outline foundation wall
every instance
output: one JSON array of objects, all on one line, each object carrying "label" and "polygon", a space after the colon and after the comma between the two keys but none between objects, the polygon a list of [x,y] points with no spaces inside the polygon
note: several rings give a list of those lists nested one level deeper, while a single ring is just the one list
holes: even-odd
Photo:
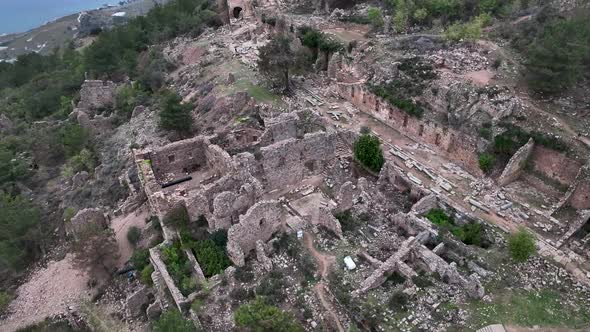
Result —
[{"label": "foundation wall", "polygon": [[428,143],[437,146],[472,172],[479,174],[481,172],[478,165],[477,148],[476,141],[472,138],[457,131],[430,121],[424,120],[411,116],[405,112],[397,108],[392,106],[386,101],[370,92],[367,87],[359,83],[337,83],[337,90],[340,96],[350,102],[362,111],[378,119],[387,125],[412,138],[421,142]]},{"label": "foundation wall", "polygon": [[531,162],[533,163],[534,170],[539,172],[544,175],[565,185],[569,185],[573,183],[582,165],[582,163],[567,157],[565,154],[551,149],[546,148],[537,144],[533,150],[531,158]]}]

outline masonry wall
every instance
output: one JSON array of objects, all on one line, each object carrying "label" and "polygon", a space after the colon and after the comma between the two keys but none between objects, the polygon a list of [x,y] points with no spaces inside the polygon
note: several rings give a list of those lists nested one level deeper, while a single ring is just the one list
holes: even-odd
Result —
[{"label": "masonry wall", "polygon": [[96,110],[102,108],[109,108],[114,106],[116,94],[116,84],[110,81],[91,80],[87,80],[81,85],[80,96],[80,100],[78,107],[92,110]]},{"label": "masonry wall", "polygon": [[243,266],[245,263],[245,259],[251,251],[255,249],[257,240],[265,242],[271,239],[274,234],[283,228],[286,217],[285,212],[278,201],[260,201],[250,208],[246,214],[240,216],[240,222],[230,227],[228,234],[227,252],[229,257],[236,266]]},{"label": "masonry wall", "polygon": [[175,142],[154,150],[150,155],[152,167],[157,178],[160,179],[165,173],[174,172],[190,172],[190,170],[196,167],[202,167],[206,166],[207,158],[205,153],[207,141],[202,136]]},{"label": "masonry wall", "polygon": [[498,181],[498,183],[502,186],[506,185],[517,179],[519,177],[523,170],[534,149],[535,145],[533,140],[529,138],[529,141],[516,152],[510,159],[508,163],[502,173]]},{"label": "masonry wall", "polygon": [[310,134],[306,134],[304,138],[299,140],[293,138],[281,141],[260,149],[262,156],[262,163],[265,177],[270,190],[288,185],[297,183],[301,181],[308,172],[314,174],[322,170],[322,162],[333,159],[336,152],[336,141],[339,139],[336,133],[317,132]]},{"label": "masonry wall", "polygon": [[531,157],[531,161],[533,164],[534,170],[539,172],[544,175],[565,185],[569,185],[572,184],[582,165],[583,164],[568,157],[563,153],[537,145],[534,149]]},{"label": "masonry wall", "polygon": [[405,112],[397,108],[392,106],[386,101],[370,92],[365,86],[359,83],[337,83],[337,90],[340,96],[350,102],[362,111],[378,119],[389,126],[403,133],[416,140],[437,146],[443,151],[450,155],[454,159],[472,172],[480,173],[478,162],[476,141],[472,138],[457,131],[430,121],[420,119],[409,115]]}]

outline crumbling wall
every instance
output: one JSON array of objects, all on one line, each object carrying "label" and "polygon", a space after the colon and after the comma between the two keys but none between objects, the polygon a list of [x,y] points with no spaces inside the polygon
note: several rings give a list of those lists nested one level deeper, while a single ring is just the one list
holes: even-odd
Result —
[{"label": "crumbling wall", "polygon": [[343,235],[340,222],[336,219],[332,213],[325,207],[320,207],[318,212],[317,221],[317,225],[325,228],[333,232],[338,238],[342,238]]},{"label": "crumbling wall", "polygon": [[95,208],[88,208],[79,211],[70,221],[66,226],[67,233],[72,235],[76,240],[85,232],[97,230],[102,230],[107,228],[109,224],[107,219],[101,209]]},{"label": "crumbling wall", "polygon": [[296,138],[297,134],[297,123],[299,119],[297,115],[293,112],[291,113],[284,113],[276,117],[268,118],[264,120],[265,126],[265,131],[263,135],[260,140],[260,145],[265,146],[284,140],[291,138]]},{"label": "crumbling wall", "polygon": [[581,210],[590,209],[590,165],[585,165],[581,167],[575,179],[562,200],[560,201],[558,209],[565,206],[570,206],[575,209]]},{"label": "crumbling wall", "polygon": [[207,159],[205,152],[208,141],[203,137],[199,136],[190,139],[174,142],[159,148],[155,149],[150,153],[150,157],[152,168],[157,178],[160,180],[165,173],[176,172],[190,173],[190,172],[206,165]]},{"label": "crumbling wall", "polygon": [[334,159],[336,151],[335,147],[337,138],[337,133],[316,132],[318,133],[306,134],[304,138],[299,140],[293,138],[275,143],[269,146],[261,148],[263,170],[269,189],[273,189],[300,182],[304,177],[306,170],[313,175],[321,170],[323,161]]},{"label": "crumbling wall", "polygon": [[548,177],[565,185],[571,185],[576,177],[583,164],[580,162],[568,157],[565,153],[550,149],[549,149],[538,144],[534,148],[532,153],[531,160],[534,170]]},{"label": "crumbling wall", "polygon": [[419,141],[435,145],[469,170],[478,174],[481,172],[478,163],[476,139],[443,125],[411,116],[405,112],[391,105],[386,101],[370,92],[367,87],[359,83],[337,83],[336,89],[340,96],[350,102],[362,111],[378,119],[389,126]]},{"label": "crumbling wall", "polygon": [[77,107],[93,111],[101,109],[114,107],[114,105],[116,94],[116,84],[110,81],[92,80],[86,80],[82,85],[80,91],[80,101]]},{"label": "crumbling wall", "polygon": [[238,224],[231,226],[228,232],[227,252],[229,257],[236,266],[243,266],[245,263],[245,259],[251,251],[256,248],[256,242],[260,240],[264,242],[268,241],[274,234],[283,228],[286,218],[285,212],[278,201],[262,201],[257,203],[248,210],[246,214],[242,215]]},{"label": "crumbling wall", "polygon": [[499,186],[504,186],[512,182],[518,178],[522,172],[525,167],[527,162],[531,155],[535,146],[533,139],[532,138],[524,145],[512,156],[507,164],[498,180]]}]

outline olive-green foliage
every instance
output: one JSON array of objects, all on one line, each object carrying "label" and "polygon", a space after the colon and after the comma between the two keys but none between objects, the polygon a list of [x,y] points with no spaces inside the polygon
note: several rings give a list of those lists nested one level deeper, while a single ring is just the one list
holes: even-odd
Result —
[{"label": "olive-green foliage", "polygon": [[164,224],[174,227],[177,229],[181,229],[185,228],[188,224],[190,220],[185,204],[177,204],[164,216],[163,221]]},{"label": "olive-green foliage", "polygon": [[138,227],[134,226],[133,226],[128,230],[127,234],[127,238],[130,244],[134,246],[136,246],[138,243],[141,237],[141,231]]},{"label": "olive-green foliage", "polygon": [[20,196],[12,196],[0,193],[0,235],[0,279],[20,271],[25,268],[28,263],[37,256],[39,250],[38,246],[42,235],[39,228],[40,212],[30,201]]},{"label": "olive-green foliage", "polygon": [[84,148],[88,147],[89,141],[89,135],[88,131],[77,124],[67,124],[59,129],[59,139],[67,157],[72,157],[80,153]]},{"label": "olive-green foliage", "polygon": [[336,212],[334,215],[339,222],[340,222],[341,226],[343,232],[353,232],[357,229],[362,225],[360,221],[355,218],[352,214],[350,210],[345,210],[347,211]]},{"label": "olive-green foliage", "polygon": [[254,280],[254,274],[251,270],[248,265],[241,267],[237,267],[234,276],[236,280],[245,283],[250,282]]},{"label": "olive-green foliage", "polygon": [[7,293],[3,291],[0,291],[0,313],[4,312],[4,311],[8,306],[10,303],[12,299],[10,295]]},{"label": "olive-green foliage", "polygon": [[71,176],[78,172],[82,171],[93,172],[95,168],[96,164],[96,158],[91,150],[85,148],[78,154],[69,159],[63,169],[62,174],[67,177]]},{"label": "olive-green foliage", "polygon": [[116,109],[118,113],[121,117],[128,120],[131,116],[134,108],[140,105],[145,105],[150,103],[150,99],[149,93],[142,89],[139,84],[136,83],[132,84],[124,85],[117,90],[116,101]]},{"label": "olive-green foliage", "polygon": [[282,272],[274,270],[272,271],[263,278],[260,284],[256,289],[256,295],[262,297],[268,302],[274,304],[278,304],[282,303],[285,299],[285,293],[286,283],[284,279],[284,275]]},{"label": "olive-green foliage", "polygon": [[303,327],[297,322],[292,314],[285,312],[278,308],[268,304],[262,298],[256,298],[256,299],[239,307],[234,314],[234,318],[237,326],[248,329],[248,331],[257,332],[293,332],[304,331]]},{"label": "olive-green foliage", "polygon": [[588,23],[590,12],[586,11],[579,11],[583,13],[571,19],[560,19],[546,26],[539,37],[528,47],[527,76],[528,82],[531,87],[539,92],[554,93],[561,92],[575,84],[582,76],[588,66],[588,60],[590,60],[590,27]]},{"label": "olive-green foliage", "polygon": [[149,264],[145,266],[141,271],[139,280],[144,284],[147,285],[152,285],[153,283],[151,276],[154,271],[154,267],[150,264]]},{"label": "olive-green foliage", "polygon": [[198,330],[191,321],[183,317],[181,313],[176,309],[171,309],[161,315],[157,321],[153,324],[152,331],[155,332],[197,332]]},{"label": "olive-green foliage", "polygon": [[232,264],[231,263],[225,251],[225,248],[218,246],[211,238],[203,241],[197,241],[191,246],[194,251],[196,258],[200,265],[205,276],[208,277],[221,273],[228,267]]},{"label": "olive-green foliage", "polygon": [[182,98],[175,93],[169,91],[165,91],[161,94],[160,101],[159,124],[162,129],[175,131],[180,134],[186,134],[190,132],[192,128],[193,119],[192,118],[191,111],[194,107],[190,104],[182,104]]},{"label": "olive-green foliage", "polygon": [[305,252],[303,247],[301,243],[294,234],[283,233],[279,238],[279,240],[274,242],[273,245],[277,251],[287,253],[288,255],[296,260],[298,270],[302,272],[306,281],[310,282],[310,281],[314,280],[314,274],[317,269],[314,260],[308,252]]},{"label": "olive-green foliage", "polygon": [[146,266],[149,264],[149,249],[145,249],[141,248],[143,249],[135,249],[130,259],[131,263],[132,263],[136,270],[140,271]]},{"label": "olive-green foliage", "polygon": [[353,149],[355,158],[362,164],[371,170],[375,172],[379,172],[384,163],[384,159],[382,149],[381,150],[379,139],[375,136],[366,134],[362,135],[355,141]]},{"label": "olive-green foliage", "polygon": [[459,226],[456,225],[454,220],[450,217],[441,209],[431,209],[425,216],[428,220],[442,228],[447,230],[462,241],[464,243],[468,245],[486,246],[483,236],[483,228],[481,224],[477,223],[469,223]]},{"label": "olive-green foliage", "polygon": [[480,169],[486,173],[487,173],[492,170],[493,167],[495,163],[495,158],[493,155],[486,153],[482,153],[481,155],[480,153],[478,160]]},{"label": "olive-green foliage", "polygon": [[507,158],[511,157],[518,149],[528,142],[528,140],[532,137],[536,144],[539,144],[547,148],[562,152],[568,151],[567,145],[561,140],[553,136],[549,136],[536,131],[528,132],[510,123],[499,123],[500,126],[506,129],[503,133],[494,137],[493,153],[500,156]]},{"label": "olive-green foliage", "polygon": [[480,38],[482,29],[490,23],[491,19],[490,14],[482,14],[478,16],[473,18],[470,22],[464,23],[456,23],[448,27],[445,31],[445,37],[448,39],[453,41],[466,40],[474,41]]},{"label": "olive-green foliage", "polygon": [[395,291],[392,295],[389,300],[389,304],[390,308],[391,309],[395,311],[405,311],[407,305],[409,301],[409,299],[408,295],[400,291]]},{"label": "olive-green foliage", "polygon": [[523,228],[516,232],[511,235],[508,240],[508,248],[511,256],[515,261],[522,262],[526,261],[530,256],[536,253],[535,239],[533,235],[529,232]]},{"label": "olive-green foliage", "polygon": [[384,21],[382,13],[380,9],[376,7],[369,7],[367,10],[367,16],[372,25],[376,28],[380,28],[384,25]]},{"label": "olive-green foliage", "polygon": [[27,167],[27,161],[18,155],[18,151],[9,147],[5,147],[1,142],[0,145],[0,185],[6,183],[18,180],[23,179],[30,173]]},{"label": "olive-green foliage", "polygon": [[79,332],[84,331],[73,327],[70,324],[67,320],[61,320],[48,318],[43,321],[35,324],[27,326],[23,328],[19,328],[16,332]]},{"label": "olive-green foliage", "polygon": [[290,91],[289,75],[292,71],[302,66],[304,59],[304,54],[293,48],[293,41],[290,36],[279,34],[272,38],[270,42],[259,49],[260,53],[260,58],[258,62],[258,66],[261,72],[267,76],[272,84],[278,87],[282,87],[284,92]]},{"label": "olive-green foliage", "polygon": [[196,280],[192,276],[192,266],[186,255],[182,250],[180,242],[176,241],[172,245],[162,248],[162,257],[167,267],[168,272],[183,295],[187,296],[191,293],[196,290],[197,286]]},{"label": "olive-green foliage", "polygon": [[76,213],[76,211],[74,208],[70,207],[69,207],[65,209],[64,208],[63,217],[65,223],[69,223]]}]

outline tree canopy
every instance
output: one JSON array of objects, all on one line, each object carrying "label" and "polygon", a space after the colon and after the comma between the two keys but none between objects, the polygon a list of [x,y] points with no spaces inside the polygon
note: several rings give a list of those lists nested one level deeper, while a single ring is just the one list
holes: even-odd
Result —
[{"label": "tree canopy", "polygon": [[375,136],[368,134],[363,134],[356,140],[353,147],[354,151],[354,155],[357,160],[362,164],[371,170],[375,172],[379,172],[384,163],[384,158],[382,150],[380,146],[379,139]]}]

